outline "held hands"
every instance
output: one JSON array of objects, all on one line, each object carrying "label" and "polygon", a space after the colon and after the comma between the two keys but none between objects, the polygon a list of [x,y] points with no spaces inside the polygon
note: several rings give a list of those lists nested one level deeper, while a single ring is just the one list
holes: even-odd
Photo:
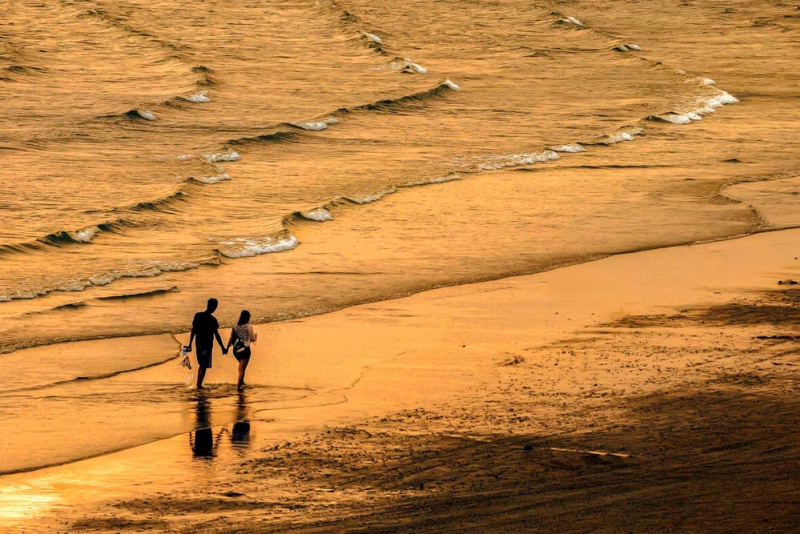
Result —
[{"label": "held hands", "polygon": [[223,347],[222,350],[223,355],[227,355],[229,350],[228,347]]}]

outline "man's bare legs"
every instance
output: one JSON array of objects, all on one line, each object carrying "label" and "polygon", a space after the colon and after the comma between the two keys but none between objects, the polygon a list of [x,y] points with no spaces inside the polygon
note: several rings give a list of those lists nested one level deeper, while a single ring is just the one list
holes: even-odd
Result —
[{"label": "man's bare legs", "polygon": [[197,386],[196,384],[197,389],[202,389],[203,387],[203,381],[205,377],[207,368],[202,366],[201,365],[198,369],[197,378]]}]

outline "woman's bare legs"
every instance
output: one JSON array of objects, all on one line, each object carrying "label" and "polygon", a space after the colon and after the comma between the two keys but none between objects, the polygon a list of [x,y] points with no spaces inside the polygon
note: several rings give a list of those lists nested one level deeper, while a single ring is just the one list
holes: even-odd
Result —
[{"label": "woman's bare legs", "polygon": [[249,358],[244,358],[239,361],[238,373],[238,377],[237,388],[241,390],[244,386],[244,377],[246,369],[249,363]]}]

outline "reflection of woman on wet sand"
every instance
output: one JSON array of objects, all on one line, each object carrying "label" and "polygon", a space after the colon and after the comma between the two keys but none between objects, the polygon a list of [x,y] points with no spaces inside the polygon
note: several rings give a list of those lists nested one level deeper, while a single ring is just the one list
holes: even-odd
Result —
[{"label": "reflection of woman on wet sand", "polygon": [[240,391],[237,404],[236,421],[233,426],[231,434],[231,442],[234,447],[242,452],[246,450],[250,443],[250,433],[249,410],[246,398],[244,391]]},{"label": "reflection of woman on wet sand", "polygon": [[226,350],[233,345],[233,354],[239,363],[237,387],[240,391],[245,387],[244,375],[250,359],[251,353],[250,344],[257,341],[257,336],[253,328],[249,323],[250,317],[249,311],[243,310],[237,323],[232,329],[230,338],[227,344]]}]

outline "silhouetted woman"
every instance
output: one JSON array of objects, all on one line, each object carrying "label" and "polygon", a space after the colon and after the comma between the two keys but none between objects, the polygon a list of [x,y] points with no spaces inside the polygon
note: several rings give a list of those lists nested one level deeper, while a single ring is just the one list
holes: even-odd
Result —
[{"label": "silhouetted woman", "polygon": [[249,311],[243,310],[237,323],[232,329],[230,338],[227,345],[228,349],[233,344],[233,354],[239,363],[237,388],[241,391],[244,387],[244,375],[250,359],[251,353],[250,344],[257,341],[257,336],[253,328],[249,323],[250,317]]}]

